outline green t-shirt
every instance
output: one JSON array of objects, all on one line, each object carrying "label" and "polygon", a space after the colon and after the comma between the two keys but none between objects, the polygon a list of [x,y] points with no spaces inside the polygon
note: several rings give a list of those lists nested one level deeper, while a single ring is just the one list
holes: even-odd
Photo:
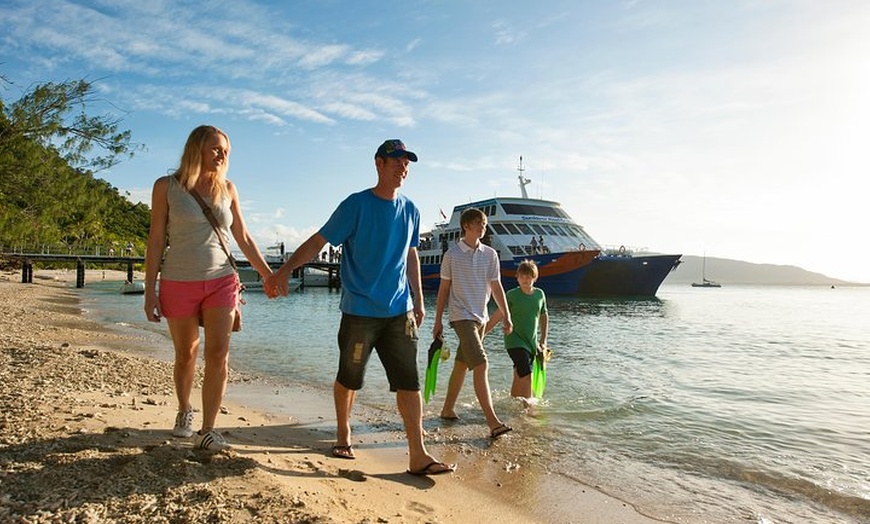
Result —
[{"label": "green t-shirt", "polygon": [[507,302],[513,325],[513,331],[504,337],[505,348],[524,348],[533,355],[536,353],[537,347],[539,321],[540,315],[547,313],[546,299],[543,290],[533,287],[531,294],[525,294],[519,286],[506,292]]}]

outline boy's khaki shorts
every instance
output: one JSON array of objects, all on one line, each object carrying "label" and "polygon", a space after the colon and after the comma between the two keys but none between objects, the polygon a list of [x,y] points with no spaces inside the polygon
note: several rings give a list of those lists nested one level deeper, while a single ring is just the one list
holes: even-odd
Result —
[{"label": "boy's khaki shorts", "polygon": [[459,346],[456,352],[456,361],[464,363],[469,370],[487,362],[487,357],[483,345],[484,330],[485,326],[480,322],[473,320],[462,320],[449,323],[456,333],[459,340]]}]

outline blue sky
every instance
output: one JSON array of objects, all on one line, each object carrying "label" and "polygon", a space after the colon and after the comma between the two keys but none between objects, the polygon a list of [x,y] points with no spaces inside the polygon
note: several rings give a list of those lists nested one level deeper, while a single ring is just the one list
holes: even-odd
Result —
[{"label": "blue sky", "polygon": [[517,165],[522,154],[532,196],[558,201],[601,244],[796,266],[838,278],[870,283],[869,247],[859,230],[868,224],[865,183],[870,165],[870,4],[862,0],[606,1],[412,1],[396,3],[361,1],[122,1],[3,0],[0,6],[0,73],[10,81],[1,96],[12,101],[34,83],[84,78],[93,82],[106,103],[90,110],[124,116],[122,127],[148,149],[100,176],[136,199],[148,202],[152,182],[177,164],[186,135],[198,124],[211,123],[227,131],[233,143],[229,176],[239,188],[248,225],[262,247],[281,241],[293,248],[319,227],[345,195],[372,185],[376,179],[372,155],[385,138],[400,138],[420,156],[403,191],[419,205],[427,227],[457,204],[493,196],[518,196]]}]

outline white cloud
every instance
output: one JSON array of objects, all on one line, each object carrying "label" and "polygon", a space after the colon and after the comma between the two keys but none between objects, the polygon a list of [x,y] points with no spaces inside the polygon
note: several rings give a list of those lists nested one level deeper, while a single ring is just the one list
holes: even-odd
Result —
[{"label": "white cloud", "polygon": [[309,68],[323,67],[339,60],[348,53],[349,49],[348,45],[327,45],[310,50],[299,62],[301,66]]}]

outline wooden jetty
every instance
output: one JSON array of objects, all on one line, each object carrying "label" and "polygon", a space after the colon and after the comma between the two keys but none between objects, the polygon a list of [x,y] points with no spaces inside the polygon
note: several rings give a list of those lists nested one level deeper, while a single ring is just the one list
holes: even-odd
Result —
[{"label": "wooden jetty", "polygon": [[2,253],[0,256],[12,260],[20,261],[22,265],[22,283],[33,283],[33,267],[35,262],[76,262],[76,288],[82,288],[85,284],[85,265],[110,265],[127,264],[127,282],[133,282],[133,265],[144,263],[144,257],[134,256],[115,256],[63,254],[17,253]]},{"label": "wooden jetty", "polygon": [[[85,272],[86,266],[96,266],[126,264],[127,270],[127,282],[133,282],[134,276],[133,264],[142,264],[145,260],[145,256],[136,256],[57,254],[27,253],[0,253],[0,257],[21,262],[22,266],[22,283],[32,283],[34,262],[74,262],[76,266],[76,288],[82,288],[85,284]],[[321,262],[309,262],[302,267],[308,266],[328,272],[329,278],[329,288],[340,289],[339,263]],[[250,267],[250,263],[244,260],[236,260],[238,267]],[[269,266],[275,269],[279,268],[283,262],[270,262]],[[300,273],[302,268],[295,270]]]}]

